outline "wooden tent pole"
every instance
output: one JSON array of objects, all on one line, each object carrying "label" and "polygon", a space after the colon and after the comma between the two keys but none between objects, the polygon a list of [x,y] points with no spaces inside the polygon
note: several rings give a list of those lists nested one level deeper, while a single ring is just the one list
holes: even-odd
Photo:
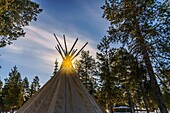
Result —
[{"label": "wooden tent pole", "polygon": [[76,49],[75,50],[74,49],[70,55],[70,58],[76,53],[77,49]]},{"label": "wooden tent pole", "polygon": [[65,35],[63,35],[65,47],[65,55],[67,55],[67,47]]},{"label": "wooden tent pole", "polygon": [[54,36],[56,39],[58,43],[60,48],[62,48],[59,50],[63,49],[62,50],[65,55],[65,52],[58,39],[54,33]]},{"label": "wooden tent pole", "polygon": [[57,47],[55,47],[62,57],[64,61],[65,59],[63,55],[59,46],[58,44]]},{"label": "wooden tent pole", "polygon": [[[59,41],[56,35],[54,34],[55,39],[56,37],[57,43],[58,41],[57,47],[55,47],[62,57],[64,61],[66,56],[67,58],[68,54],[71,60],[72,60],[80,54],[80,53],[88,43],[88,42],[82,47],[76,55],[75,54],[77,51],[77,49],[73,50],[78,40],[78,38],[76,39],[69,52],[68,53],[67,46],[65,35],[63,35],[65,47],[65,50],[64,50]],[[63,54],[64,52],[64,56]]]},{"label": "wooden tent pole", "polygon": [[78,38],[77,38],[72,47],[70,51],[69,50],[69,55],[71,53],[74,47],[78,40]]},{"label": "wooden tent pole", "polygon": [[72,60],[79,55],[79,54],[84,48],[88,43],[88,41],[79,51],[71,60]]}]

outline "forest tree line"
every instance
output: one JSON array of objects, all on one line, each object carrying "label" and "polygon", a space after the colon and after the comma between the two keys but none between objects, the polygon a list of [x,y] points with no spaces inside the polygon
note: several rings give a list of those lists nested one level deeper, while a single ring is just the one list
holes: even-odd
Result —
[{"label": "forest tree line", "polygon": [[[108,35],[104,37],[102,42],[98,45],[98,49],[102,52],[96,55],[100,59],[106,59],[99,63],[104,64],[108,64],[101,70],[107,70],[107,72],[103,71],[101,75],[110,76],[112,75],[112,67],[117,66],[119,67],[119,63],[112,62],[112,56],[109,55],[113,52],[112,48],[113,44],[109,47],[108,43],[120,44],[122,48],[126,48],[128,53],[133,56],[136,62],[132,63],[128,56],[124,57],[125,56],[120,57],[121,66],[124,66],[119,70],[118,75],[124,76],[124,80],[119,80],[125,82],[125,84],[129,84],[133,82],[129,82],[126,82],[129,79],[133,81],[129,75],[133,75],[131,74],[136,72],[130,71],[131,64],[138,64],[139,66],[138,70],[143,67],[143,73],[141,77],[139,73],[135,74],[139,79],[143,79],[144,86],[149,86],[151,90],[145,89],[140,90],[147,92],[142,94],[150,93],[154,96],[149,96],[153,103],[157,103],[151,107],[158,107],[161,113],[168,113],[168,109],[169,103],[164,97],[170,98],[169,93],[169,88],[170,79],[169,81],[170,71],[170,11],[170,5],[168,0],[161,1],[157,0],[125,0],[105,0],[105,4],[101,7],[103,10],[103,17],[111,23],[108,29]],[[108,92],[107,97],[108,101],[108,110],[112,113],[112,100],[111,102],[112,88],[111,83],[115,83],[110,80],[106,78],[103,82],[108,86]],[[129,104],[132,113],[134,112],[134,104],[133,104],[135,100],[131,100],[131,96],[132,94],[129,89],[131,88],[127,85],[125,85],[125,88],[127,92]],[[144,101],[146,109],[148,109],[149,104],[146,103],[146,98],[142,101]],[[142,97],[147,97],[149,95],[145,95]],[[132,91],[136,91],[133,88]],[[123,64],[126,64],[125,67]]]},{"label": "forest tree line", "polygon": [[[90,94],[94,96],[99,103],[103,108],[104,109],[109,109],[109,106],[118,106],[125,105],[129,106],[132,110],[132,113],[136,109],[146,109],[148,113],[154,110],[158,110],[158,106],[151,87],[151,83],[148,75],[146,70],[146,66],[144,65],[142,60],[139,60],[136,58],[131,54],[126,49],[122,47],[118,48],[111,48],[112,43],[111,43],[107,37],[104,37],[98,47],[101,45],[107,45],[105,46],[107,47],[102,49],[103,52],[98,52],[97,55],[97,59],[93,58],[92,55],[90,55],[89,51],[83,51],[81,54],[80,59],[74,62],[75,68],[85,86],[88,90]],[[165,70],[167,75],[167,78],[162,78],[161,79],[162,73],[156,73],[158,77],[157,78],[160,89],[163,96],[163,100],[164,100],[166,104],[168,109],[170,109],[170,83],[169,78],[170,72],[167,70]]]},{"label": "forest tree line", "polygon": [[[107,108],[112,113],[112,107],[115,105],[129,105],[132,113],[136,107],[146,108],[148,112],[159,108],[162,113],[168,113],[168,109],[170,109],[170,43],[170,5],[169,0],[105,0],[104,4],[101,8],[103,11],[103,17],[110,22],[110,26],[108,28],[108,34],[102,38],[101,42],[96,46],[99,51],[96,55],[96,59],[92,57],[88,51],[82,52],[80,60],[75,62],[75,67],[80,76],[80,78],[89,90],[89,92],[95,96],[103,108]],[[23,28],[24,26],[28,26],[30,21],[38,19],[35,17],[43,10],[39,8],[39,5],[29,0],[24,0],[20,1],[16,0],[5,0],[0,2],[1,9],[0,16],[1,16],[0,21],[1,27],[0,36],[1,38],[0,43],[0,47],[4,47],[9,44],[10,44],[19,37],[25,35]],[[14,80],[14,84],[11,81],[10,73],[9,76],[5,81],[4,88],[1,84],[1,97],[8,94],[7,92],[3,93],[2,92],[7,89],[14,90],[18,88],[17,92],[23,92],[23,81],[18,74]],[[9,98],[2,103],[5,110],[10,108],[5,108],[5,104],[11,103]],[[18,95],[16,99],[24,100],[20,98],[24,95]],[[19,106],[23,103],[19,101],[18,104]],[[115,44],[119,45],[119,47],[115,48]],[[12,88],[8,86],[8,84],[12,84]],[[18,85],[14,88],[13,84]],[[6,96],[1,99],[6,99]],[[15,97],[13,94],[11,97]]]},{"label": "forest tree line", "polygon": [[[130,106],[133,110],[136,108],[145,108],[149,112],[159,108],[154,97],[153,91],[152,91],[149,78],[145,67],[142,60],[140,61],[131,54],[126,49],[122,47],[118,48],[113,48],[111,40],[107,37],[104,37],[98,45],[98,49],[101,51],[97,53],[96,59],[91,55],[89,51],[82,51],[79,60],[74,61],[74,66],[81,80],[91,95],[93,95],[99,103],[105,109],[109,109],[109,106],[116,106],[125,105]],[[39,90],[40,86],[38,75],[34,77],[31,84],[26,76],[23,80],[21,75],[16,66],[14,66],[9,73],[8,77],[4,81],[4,86],[2,81],[0,81],[0,111],[8,111],[12,109],[17,109],[23,105],[27,100]],[[157,72],[159,84],[163,97],[168,109],[170,109],[170,83],[169,78],[161,78],[162,74]],[[57,73],[59,69],[59,64],[56,59],[53,75]],[[169,77],[169,70],[164,70]]]},{"label": "forest tree line", "polygon": [[[32,21],[36,21],[37,19],[37,15],[42,12],[42,10],[37,3],[30,0],[0,0],[0,49],[7,46],[8,45],[12,44],[13,41],[18,39],[20,37],[24,37],[26,33],[24,29],[25,26],[29,26],[30,22]],[[21,75],[16,66],[15,65],[9,74],[9,75],[4,81],[0,80],[0,112],[3,111],[9,111],[13,109],[17,109],[27,101],[40,87],[39,80],[38,76],[35,76],[35,77],[31,83],[29,82],[27,77],[26,77],[22,79]]]},{"label": "forest tree line", "polygon": [[[90,64],[88,61],[83,70],[81,63],[85,63],[84,59],[80,60],[80,65],[78,64],[77,68],[80,73],[86,77],[81,77],[82,80],[89,78],[94,78],[99,80],[97,85],[93,85],[97,90],[91,92],[96,92],[97,98],[100,103],[112,113],[113,105],[118,104],[129,104],[131,113],[134,113],[135,107],[146,108],[147,112],[151,111],[155,109],[159,109],[161,113],[168,113],[168,109],[170,109],[170,70],[170,9],[169,11],[170,5],[168,0],[161,1],[157,0],[115,0],[105,0],[105,4],[101,7],[103,11],[103,17],[111,23],[107,30],[108,34],[102,38],[101,42],[97,45],[97,49],[101,52],[98,52],[96,58],[97,58],[95,71],[90,75],[98,74],[98,77],[93,77],[87,76],[94,63]],[[86,87],[90,82],[84,81]],[[116,44],[120,46],[116,48]],[[89,67],[86,65],[92,65]],[[88,86],[91,88],[93,86]]]},{"label": "forest tree line", "polygon": [[31,83],[29,81],[27,77],[24,77],[22,80],[22,76],[18,70],[16,66],[14,66],[9,73],[8,77],[4,79],[4,81],[3,83],[0,79],[0,111],[6,111],[6,112],[20,108],[26,101],[40,89],[39,77],[37,76],[34,77]]}]

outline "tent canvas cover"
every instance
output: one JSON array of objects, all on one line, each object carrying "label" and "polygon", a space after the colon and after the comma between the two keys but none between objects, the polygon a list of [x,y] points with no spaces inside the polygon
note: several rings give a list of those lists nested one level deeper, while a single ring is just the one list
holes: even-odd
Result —
[{"label": "tent canvas cover", "polygon": [[60,43],[55,34],[54,35],[58,43],[56,48],[58,52],[59,52],[63,59],[62,65],[61,66],[59,70],[42,88],[25,103],[17,112],[18,113],[103,113],[102,109],[100,108],[98,104],[95,100],[89,93],[79,78],[79,76],[76,72],[72,65],[72,61],[81,51],[87,44],[87,43],[76,53],[77,49],[73,49],[78,39],[75,41],[70,51],[68,53],[66,43],[65,36],[63,36],[64,38],[65,50],[63,48]]}]

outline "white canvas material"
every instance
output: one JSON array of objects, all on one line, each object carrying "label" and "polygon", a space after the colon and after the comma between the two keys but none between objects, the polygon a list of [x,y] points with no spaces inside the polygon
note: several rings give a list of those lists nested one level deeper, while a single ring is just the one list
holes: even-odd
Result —
[{"label": "white canvas material", "polygon": [[27,101],[18,111],[17,113],[103,113],[102,111],[95,100],[94,99],[88,92],[87,90],[80,80],[73,67],[66,67],[62,66],[58,73],[51,78],[36,94],[32,96],[32,98]]}]

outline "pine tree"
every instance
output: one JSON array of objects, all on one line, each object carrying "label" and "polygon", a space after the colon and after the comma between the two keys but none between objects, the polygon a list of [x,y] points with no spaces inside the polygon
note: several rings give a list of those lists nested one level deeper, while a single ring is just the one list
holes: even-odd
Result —
[{"label": "pine tree", "polygon": [[138,61],[138,60],[139,59],[135,58],[136,59],[135,64],[134,71],[135,69],[134,78],[135,76],[135,81],[133,81],[135,84],[135,88],[134,86],[136,96],[134,96],[134,97],[136,101],[135,103],[139,106],[135,106],[141,108],[145,108],[147,112],[148,113],[149,113],[149,106],[150,102],[148,98],[149,97],[149,93],[147,92],[151,91],[147,89],[151,89],[150,85],[148,85],[149,81],[148,82],[147,76],[146,67],[144,66],[142,61]]},{"label": "pine tree", "polygon": [[103,106],[108,105],[106,108],[110,111],[110,113],[114,112],[112,111],[113,103],[113,98],[114,92],[113,92],[115,84],[114,83],[114,78],[115,80],[113,73],[112,74],[112,69],[111,65],[113,61],[114,49],[110,47],[111,43],[111,41],[108,37],[104,36],[101,41],[100,44],[97,45],[97,47],[100,52],[97,52],[98,65],[100,80],[101,78],[101,84],[100,88],[101,87],[98,92],[98,97],[100,102]]},{"label": "pine tree", "polygon": [[54,76],[58,71],[58,70],[59,66],[58,68],[59,63],[57,59],[56,58],[55,65],[53,75]]},{"label": "pine tree", "polygon": [[112,65],[113,67],[113,71],[115,71],[115,76],[117,76],[120,82],[121,87],[125,90],[125,94],[127,95],[128,104],[130,107],[130,109],[131,113],[132,113],[136,112],[134,110],[134,103],[132,97],[132,93],[134,97],[135,92],[134,94],[134,88],[136,84],[135,83],[135,76],[136,74],[135,69],[135,65],[134,67],[135,63],[136,63],[134,58],[133,55],[129,54],[126,49],[122,48],[121,48],[119,49],[115,52],[114,59],[114,61]]},{"label": "pine tree", "polygon": [[147,71],[148,74],[150,78],[150,83],[155,97],[160,110],[163,113],[168,113],[165,103],[163,99],[162,94],[157,81],[154,71],[153,67],[154,63],[151,62],[155,61],[156,62],[155,58],[160,62],[155,63],[158,64],[159,66],[166,65],[168,64],[165,62],[170,62],[169,58],[170,54],[169,49],[170,51],[169,30],[170,26],[169,15],[170,13],[168,0],[161,2],[158,0],[152,1],[154,0],[143,0],[145,1],[137,0],[106,0],[105,4],[102,8],[104,11],[104,15],[109,22],[110,20],[111,26],[108,32],[111,36],[113,41],[116,42],[120,42],[128,47],[129,50],[138,56],[140,56],[137,58],[142,58],[145,64]]},{"label": "pine tree", "polygon": [[30,92],[30,94],[31,92],[30,97],[36,93],[40,88],[41,86],[40,85],[38,76],[35,76],[33,79],[33,81],[31,85]]},{"label": "pine tree", "polygon": [[94,93],[96,89],[95,90],[96,83],[96,79],[94,75],[95,75],[95,68],[96,68],[95,66],[96,62],[95,64],[95,59],[93,58],[92,57],[89,52],[90,51],[82,51],[81,53],[80,60],[75,61],[75,68],[77,72],[80,76],[80,78],[83,83],[90,93],[90,94],[94,94]]},{"label": "pine tree", "polygon": [[23,89],[21,76],[19,72],[18,71],[16,66],[14,66],[12,70],[11,68],[11,72],[9,74],[9,78],[7,78],[6,77],[4,86],[3,90],[3,94],[2,96],[3,98],[4,110],[9,110],[7,111],[14,109],[14,108],[18,109],[22,104],[23,102],[22,91]]},{"label": "pine tree", "polygon": [[36,3],[30,0],[1,0],[0,3],[0,47],[3,47],[7,45],[7,44],[11,44],[11,41],[13,41],[17,39],[18,37],[25,36],[25,32],[23,28],[23,27],[28,26],[30,21],[35,20],[36,22],[37,18],[37,14],[38,14],[43,10],[39,8],[39,4]]},{"label": "pine tree", "polygon": [[23,97],[25,103],[30,97],[30,89],[29,82],[27,77],[26,76],[23,80]]}]

